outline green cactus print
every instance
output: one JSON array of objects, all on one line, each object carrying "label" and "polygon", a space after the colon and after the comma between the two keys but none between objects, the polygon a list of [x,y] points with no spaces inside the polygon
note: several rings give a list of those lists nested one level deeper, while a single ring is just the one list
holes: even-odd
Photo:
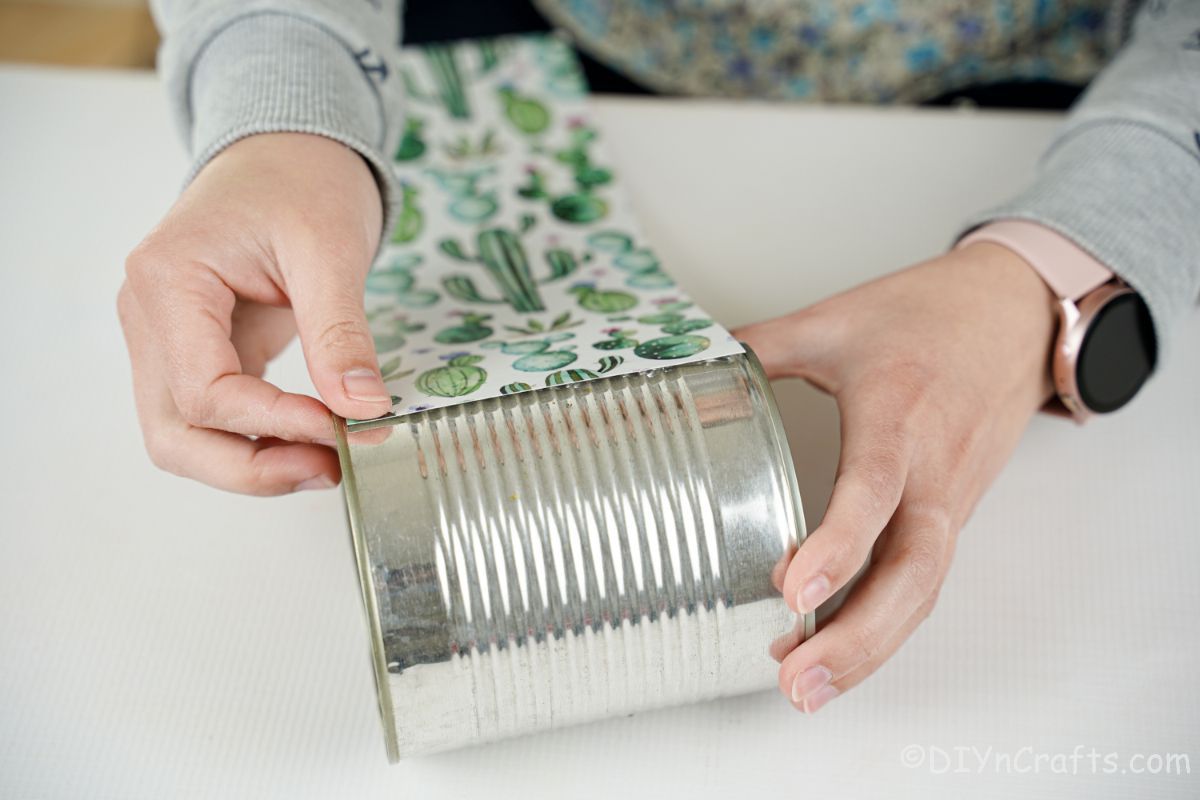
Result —
[{"label": "green cactus print", "polygon": [[526,135],[532,136],[543,132],[550,126],[550,113],[545,105],[530,97],[519,93],[512,86],[503,86],[497,91],[503,104],[505,115],[517,130]]},{"label": "green cactus print", "polygon": [[519,393],[737,352],[736,341],[682,296],[667,297],[674,285],[637,228],[619,191],[598,130],[588,121],[580,72],[570,48],[553,37],[515,37],[400,50],[395,71],[408,88],[408,115],[389,159],[397,179],[396,221],[384,240],[381,259],[366,279],[367,322],[396,416],[481,398]]},{"label": "green cactus print", "polygon": [[613,370],[625,360],[620,356],[606,356],[601,358],[596,371],[578,368],[567,369],[552,373],[546,377],[544,384],[548,387],[589,380],[597,378]]},{"label": "green cactus print", "polygon": [[459,171],[430,168],[427,172],[451,198],[447,208],[447,213],[456,220],[472,224],[479,224],[485,222],[495,214],[499,206],[496,190],[481,191],[477,184],[482,178],[494,175],[495,167],[487,167],[482,169]]},{"label": "green cactus print", "polygon": [[638,301],[637,297],[629,293],[617,291],[598,291],[593,284],[581,283],[572,287],[571,292],[576,296],[579,306],[589,311],[604,314],[618,313],[627,311],[637,305]]},{"label": "green cactus print", "polygon": [[639,342],[635,339],[631,338],[637,331],[629,329],[609,329],[605,331],[609,338],[593,343],[593,347],[600,350],[613,350],[624,349],[635,347]]},{"label": "green cactus print", "polygon": [[577,266],[574,259],[564,260],[547,252],[547,262],[550,268],[549,276],[539,280],[535,278],[519,235],[507,229],[495,228],[481,231],[477,237],[477,255],[467,255],[457,239],[444,239],[438,244],[443,253],[462,262],[474,262],[482,265],[500,294],[500,298],[490,298],[480,292],[471,278],[459,275],[446,277],[442,282],[447,293],[467,303],[507,303],[517,312],[536,312],[546,310],[538,288],[539,284],[557,280],[569,275]]},{"label": "green cactus print", "polygon": [[458,62],[454,46],[448,45],[427,45],[421,49],[427,72],[435,88],[431,93],[423,90],[412,73],[406,69],[401,72],[408,97],[419,102],[438,102],[450,117],[456,120],[470,120],[471,112],[467,90],[463,82],[462,70]]},{"label": "green cactus print", "polygon": [[553,350],[549,349],[556,343],[573,338],[573,333],[557,333],[541,339],[510,342],[490,342],[482,346],[489,348],[497,348],[507,355],[516,355],[521,356],[512,363],[513,368],[522,371],[538,372],[559,369],[573,363],[577,358],[573,345],[565,345]]},{"label": "green cactus print", "polygon": [[461,134],[455,139],[442,145],[443,152],[451,159],[457,161],[463,161],[475,159],[485,159],[500,154],[502,150],[496,138],[496,131],[489,127],[482,136],[478,145],[474,144],[466,134]]},{"label": "green cactus print", "polygon": [[487,379],[487,371],[475,365],[482,361],[483,357],[466,354],[457,354],[448,358],[447,365],[429,370],[421,374],[416,382],[416,388],[427,395],[447,398],[465,396],[479,389]]},{"label": "green cactus print", "polygon": [[626,280],[626,286],[639,289],[660,289],[674,287],[674,281],[662,270],[658,259],[652,251],[646,248],[635,249],[632,237],[618,231],[604,230],[592,234],[587,237],[587,243],[593,249],[599,252],[613,255],[613,266],[631,274]]},{"label": "green cactus print", "polygon": [[417,238],[423,228],[423,215],[417,203],[418,188],[406,183],[401,185],[402,196],[401,205],[401,210],[398,216],[396,225],[391,238],[392,244],[401,244],[410,242]]},{"label": "green cactus print", "polygon": [[546,185],[546,180],[542,171],[532,166],[527,168],[527,183],[516,191],[520,197],[532,200],[547,200],[552,214],[562,221],[578,224],[586,224],[603,218],[608,212],[608,203],[595,195],[595,190],[611,182],[614,174],[608,168],[595,166],[591,161],[588,151],[589,144],[597,138],[595,130],[576,120],[572,122],[569,146],[554,153],[555,159],[569,167],[573,175],[576,191],[559,195],[552,195]]},{"label": "green cactus print", "polygon": [[426,144],[422,136],[424,125],[424,120],[411,116],[406,119],[403,135],[394,156],[394,160],[398,162],[414,161],[422,157],[426,151]]},{"label": "green cactus print", "polygon": [[505,326],[506,330],[519,334],[533,334],[563,330],[584,324],[584,319],[574,319],[569,311],[564,311],[553,319],[548,325],[534,318],[529,318],[524,327],[510,326]]},{"label": "green cactus print", "polygon": [[704,337],[692,335],[674,335],[647,341],[637,346],[634,351],[636,355],[644,358],[658,360],[669,360],[690,357],[707,349],[711,344],[710,340]]},{"label": "green cactus print", "polygon": [[372,311],[367,313],[368,324],[372,334],[376,351],[381,353],[399,349],[405,345],[410,334],[422,331],[426,328],[426,324],[409,322],[407,316],[385,308]]},{"label": "green cactus print", "polygon": [[711,320],[698,318],[697,319],[683,320],[673,322],[663,325],[661,329],[665,333],[676,335],[685,334],[709,327],[713,324]]},{"label": "green cactus print", "polygon": [[413,308],[420,308],[432,305],[440,299],[439,293],[433,290],[415,288],[416,279],[410,270],[421,262],[421,256],[417,254],[407,254],[394,260],[391,265],[383,269],[377,269],[368,274],[366,281],[366,290],[368,294],[387,296],[390,301],[398,305]]},{"label": "green cactus print", "polygon": [[465,344],[485,339],[493,333],[493,329],[482,324],[491,319],[491,315],[483,315],[464,312],[462,322],[458,325],[441,330],[434,337],[435,341],[445,344]]}]

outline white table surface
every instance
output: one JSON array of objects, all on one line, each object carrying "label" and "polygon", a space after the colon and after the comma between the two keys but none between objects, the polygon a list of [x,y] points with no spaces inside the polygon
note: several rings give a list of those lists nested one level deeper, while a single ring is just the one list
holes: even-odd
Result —
[{"label": "white table surface", "polygon": [[[375,706],[365,635],[339,495],[331,492],[264,500],[227,495],[153,470],[141,448],[114,302],[124,255],[159,217],[178,189],[185,165],[160,89],[149,75],[0,69],[0,417],[8,421],[0,477],[0,798],[879,797],[1200,797],[1200,627],[1196,623],[1200,551],[1200,318],[1180,329],[1174,359],[1130,409],[1082,429],[1040,417],[960,538],[956,560],[934,615],[878,675],[808,719],[771,693],[643,715],[387,766]],[[596,110],[625,183],[664,262],[703,305],[730,325],[785,311],[938,251],[965,216],[1019,188],[1058,122],[1054,116],[935,111],[789,108],[636,100],[600,100]],[[837,450],[836,412],[828,400],[802,385],[779,387],[811,523],[827,501]],[[1191,775],[1126,774],[1170,752],[1189,755]],[[306,385],[301,360],[293,349],[271,375],[290,387]],[[1117,775],[1091,769],[1092,752],[1116,754]],[[909,744],[927,748],[921,767],[903,765]]]}]

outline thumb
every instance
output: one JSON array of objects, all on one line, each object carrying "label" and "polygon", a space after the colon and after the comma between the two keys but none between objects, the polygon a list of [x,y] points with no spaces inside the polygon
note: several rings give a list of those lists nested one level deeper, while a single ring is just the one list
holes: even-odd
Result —
[{"label": "thumb", "polygon": [[756,323],[741,326],[732,331],[733,335],[751,349],[762,364],[768,379],[789,378],[804,378],[819,386],[824,386],[825,382],[821,380],[823,355],[828,337],[813,321],[807,310],[800,310],[787,315]]},{"label": "thumb", "polygon": [[339,269],[331,265],[319,265],[314,268],[293,271],[289,284],[290,298],[310,375],[321,398],[334,413],[349,418],[368,419],[384,415],[392,409],[391,399],[380,374],[373,340],[363,308],[364,270]]}]

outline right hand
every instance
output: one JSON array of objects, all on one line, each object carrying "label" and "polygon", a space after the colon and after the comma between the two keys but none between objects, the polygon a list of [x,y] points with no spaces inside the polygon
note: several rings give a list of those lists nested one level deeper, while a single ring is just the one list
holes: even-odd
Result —
[{"label": "right hand", "polygon": [[[130,355],[138,413],[148,453],[158,467],[224,489],[258,496],[334,486],[341,476],[332,444],[331,411],[345,417],[372,418],[388,412],[392,406],[380,374],[362,303],[365,278],[380,238],[383,216],[380,192],[367,163],[351,149],[326,137],[295,133],[258,134],[235,142],[206,164],[161,222],[129,256],[117,304]],[[262,379],[267,363],[281,352],[298,330],[312,381],[321,399],[284,392]]]}]

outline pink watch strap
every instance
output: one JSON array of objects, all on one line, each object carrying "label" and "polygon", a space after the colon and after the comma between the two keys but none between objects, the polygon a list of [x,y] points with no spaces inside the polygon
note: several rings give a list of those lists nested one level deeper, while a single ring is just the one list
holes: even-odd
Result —
[{"label": "pink watch strap", "polygon": [[958,242],[955,249],[977,242],[991,242],[1008,248],[1031,265],[1060,299],[1075,301],[1112,279],[1114,274],[1092,256],[1069,239],[1051,229],[1036,223],[1023,220],[1000,220],[985,225],[972,232]]}]

